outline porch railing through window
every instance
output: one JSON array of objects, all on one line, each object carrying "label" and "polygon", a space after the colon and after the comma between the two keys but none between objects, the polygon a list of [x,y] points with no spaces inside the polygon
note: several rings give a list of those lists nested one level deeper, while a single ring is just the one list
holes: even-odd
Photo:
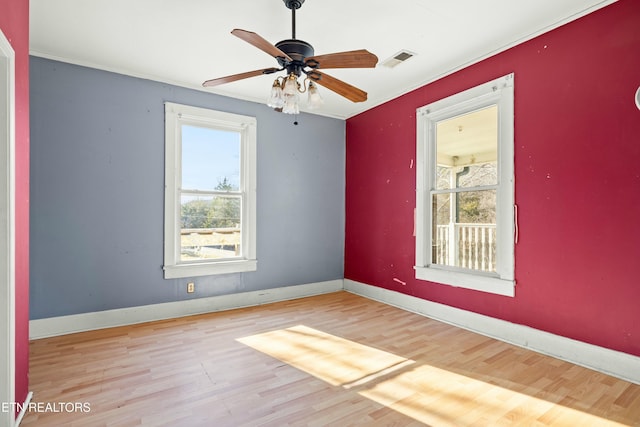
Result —
[{"label": "porch railing through window", "polygon": [[496,224],[460,223],[450,225],[437,225],[437,234],[434,247],[433,259],[434,263],[438,264],[465,268],[482,271],[496,272]]}]

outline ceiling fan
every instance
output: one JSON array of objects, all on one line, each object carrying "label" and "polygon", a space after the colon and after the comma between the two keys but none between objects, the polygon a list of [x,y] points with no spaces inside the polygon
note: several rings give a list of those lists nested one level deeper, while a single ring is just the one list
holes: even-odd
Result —
[{"label": "ceiling fan", "polygon": [[[279,77],[274,81],[267,105],[278,111],[291,114],[299,113],[298,100],[299,94],[308,91],[310,108],[315,108],[323,103],[314,82],[344,97],[353,102],[364,102],[367,98],[367,93],[360,89],[320,71],[320,69],[353,68],[374,68],[378,60],[377,56],[364,49],[321,55],[316,55],[311,44],[296,38],[296,28],[295,11],[301,7],[305,0],[283,0],[285,4],[292,12],[292,38],[280,41],[274,45],[256,33],[240,29],[235,29],[230,33],[274,57],[277,61],[280,67],[267,68],[208,80],[203,83],[203,87],[211,87],[265,74],[271,74],[286,70],[286,77]],[[297,80],[302,74],[307,75],[301,85]]]}]

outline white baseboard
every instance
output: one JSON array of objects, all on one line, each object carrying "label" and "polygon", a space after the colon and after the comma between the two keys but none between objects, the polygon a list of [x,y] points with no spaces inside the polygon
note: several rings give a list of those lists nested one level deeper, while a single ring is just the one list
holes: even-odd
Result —
[{"label": "white baseboard", "polygon": [[185,316],[252,306],[339,291],[343,289],[343,279],[329,281],[248,292],[165,303],[109,310],[33,320],[29,321],[30,339],[35,339],[106,328],[180,317]]},{"label": "white baseboard", "polygon": [[635,356],[571,339],[532,328],[396,292],[346,279],[330,281],[204,298],[57,317],[30,321],[30,339],[35,339],[118,326],[252,306],[334,292],[343,290],[487,336],[601,372],[640,385],[640,357]]},{"label": "white baseboard", "polygon": [[381,288],[345,279],[343,290],[371,299],[462,328],[487,336],[601,372],[640,385],[640,357],[589,344],[532,328],[426,300]]}]

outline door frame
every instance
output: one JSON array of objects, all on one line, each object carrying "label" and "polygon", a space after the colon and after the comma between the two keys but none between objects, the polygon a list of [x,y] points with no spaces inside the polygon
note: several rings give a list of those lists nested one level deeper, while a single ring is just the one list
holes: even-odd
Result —
[{"label": "door frame", "polygon": [[0,346],[1,350],[0,363],[0,401],[9,403],[11,410],[4,412],[0,409],[0,425],[15,426],[15,359],[15,52],[4,34],[0,29],[0,277]]}]

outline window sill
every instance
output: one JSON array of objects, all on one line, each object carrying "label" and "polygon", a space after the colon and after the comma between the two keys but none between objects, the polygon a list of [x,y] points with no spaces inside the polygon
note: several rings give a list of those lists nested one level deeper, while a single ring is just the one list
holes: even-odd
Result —
[{"label": "window sill", "polygon": [[511,297],[515,297],[515,281],[487,275],[475,274],[459,271],[454,271],[429,267],[423,267],[415,266],[416,279],[438,283],[451,286],[469,289]]},{"label": "window sill", "polygon": [[167,265],[163,266],[164,272],[164,278],[168,279],[189,277],[222,274],[237,273],[253,271],[257,271],[257,260],[235,260],[231,261],[222,261],[202,263]]}]

